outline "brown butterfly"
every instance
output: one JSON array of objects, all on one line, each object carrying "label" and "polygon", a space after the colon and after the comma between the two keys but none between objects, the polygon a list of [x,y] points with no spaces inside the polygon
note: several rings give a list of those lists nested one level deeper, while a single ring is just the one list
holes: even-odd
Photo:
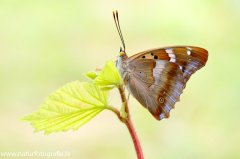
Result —
[{"label": "brown butterfly", "polygon": [[180,100],[180,96],[186,86],[186,84],[192,74],[201,68],[206,64],[208,57],[208,51],[202,48],[193,46],[172,46],[152,49],[138,53],[132,56],[128,57],[125,51],[125,46],[120,28],[118,17],[118,13],[116,10],[116,14],[113,12],[115,23],[124,47],[124,51],[120,48],[117,58],[116,65],[121,76],[130,94],[140,102],[142,106],[148,109],[151,114],[158,120],[169,117],[170,110],[175,107],[175,103]]}]

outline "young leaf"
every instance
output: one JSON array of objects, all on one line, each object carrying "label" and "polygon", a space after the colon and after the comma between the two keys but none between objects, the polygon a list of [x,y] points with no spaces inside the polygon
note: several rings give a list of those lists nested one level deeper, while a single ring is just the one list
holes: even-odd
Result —
[{"label": "young leaf", "polygon": [[98,72],[98,76],[95,78],[94,83],[95,84],[101,86],[107,86],[111,85],[118,86],[122,84],[122,79],[119,74],[117,68],[115,66],[113,61],[112,60],[107,62],[106,62],[104,67],[102,71]]},{"label": "young leaf", "polygon": [[84,73],[85,76],[93,80],[97,77],[97,73],[94,71],[89,71],[88,73]]},{"label": "young leaf", "polygon": [[101,91],[99,87],[93,84],[93,82],[79,83],[81,82],[77,81],[68,84],[58,90],[46,98],[44,103],[39,106],[39,110],[32,112],[32,114],[27,115],[23,118],[19,118],[20,121],[24,121],[31,122],[34,128],[36,128],[35,132],[45,130],[45,134],[50,134],[51,132],[66,131],[70,129],[77,130],[81,126],[85,124],[95,116],[103,110],[108,108],[108,92]]}]

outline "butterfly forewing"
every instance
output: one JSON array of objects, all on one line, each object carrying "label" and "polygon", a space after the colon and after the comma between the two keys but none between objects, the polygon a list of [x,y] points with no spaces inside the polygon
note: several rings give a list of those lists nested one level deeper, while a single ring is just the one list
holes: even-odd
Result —
[{"label": "butterfly forewing", "polygon": [[183,73],[184,81],[187,82],[191,75],[199,69],[205,65],[208,58],[208,51],[202,48],[190,46],[174,46],[172,47],[166,47],[148,50],[137,54],[130,57],[124,62],[128,63],[131,62],[137,59],[147,59],[162,60],[167,61],[178,64],[180,68],[180,69]]}]

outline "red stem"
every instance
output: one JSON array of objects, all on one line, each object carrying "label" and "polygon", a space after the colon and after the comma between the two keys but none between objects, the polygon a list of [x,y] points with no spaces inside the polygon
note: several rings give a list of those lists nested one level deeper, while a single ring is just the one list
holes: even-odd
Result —
[{"label": "red stem", "polygon": [[137,155],[138,159],[144,159],[143,153],[142,150],[139,139],[138,138],[137,134],[130,118],[127,118],[126,123],[125,123],[131,135],[134,145]]},{"label": "red stem", "polygon": [[122,119],[121,121],[125,123],[128,129],[133,141],[134,145],[137,155],[138,159],[144,159],[143,153],[142,150],[139,139],[138,138],[137,134],[131,120],[129,111],[128,106],[128,100],[127,102],[126,97],[122,86],[119,87],[120,96],[121,94],[122,103],[126,102],[125,105],[125,110],[128,116],[127,115],[127,119],[123,119],[122,118],[119,111],[116,112],[119,112],[115,114],[118,114],[120,120],[121,119]]}]

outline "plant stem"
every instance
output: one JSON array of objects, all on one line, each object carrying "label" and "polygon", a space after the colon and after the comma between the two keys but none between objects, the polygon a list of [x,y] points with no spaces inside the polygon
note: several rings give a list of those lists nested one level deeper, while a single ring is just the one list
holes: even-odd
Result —
[{"label": "plant stem", "polygon": [[129,117],[126,121],[126,123],[125,123],[131,135],[134,145],[138,159],[144,159],[143,153],[142,150],[139,139],[138,138],[137,134],[130,118]]},{"label": "plant stem", "polygon": [[136,152],[138,159],[144,159],[143,153],[142,150],[139,139],[138,138],[137,134],[133,125],[131,119],[128,106],[128,101],[126,100],[126,96],[124,91],[123,86],[120,86],[119,88],[119,92],[122,100],[122,104],[123,103],[127,104],[125,106],[125,110],[127,114],[128,115],[126,119],[122,119],[120,115],[119,110],[118,112],[119,116],[118,114],[120,120],[124,123],[125,123],[128,129],[133,141]]}]

